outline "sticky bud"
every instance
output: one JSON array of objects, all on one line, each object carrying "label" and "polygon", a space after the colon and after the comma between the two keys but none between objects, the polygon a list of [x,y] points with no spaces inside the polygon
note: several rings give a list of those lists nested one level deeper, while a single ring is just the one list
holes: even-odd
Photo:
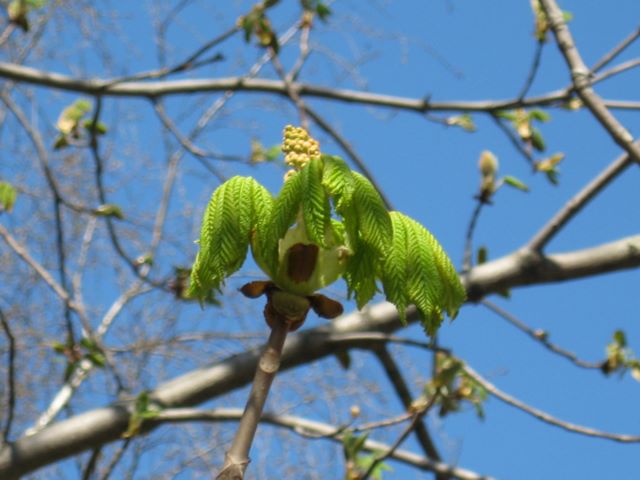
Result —
[{"label": "sticky bud", "polygon": [[497,172],[499,166],[498,161],[496,157],[492,152],[486,150],[481,153],[478,165],[481,173],[483,177],[494,177]]}]

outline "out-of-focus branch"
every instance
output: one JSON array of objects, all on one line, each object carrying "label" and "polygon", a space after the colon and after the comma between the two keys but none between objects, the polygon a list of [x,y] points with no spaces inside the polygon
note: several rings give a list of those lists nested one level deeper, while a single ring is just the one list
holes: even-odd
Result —
[{"label": "out-of-focus branch", "polygon": [[5,411],[5,423],[2,429],[2,436],[0,439],[0,446],[8,442],[10,437],[14,415],[16,399],[15,380],[15,365],[16,345],[15,339],[7,319],[2,309],[0,307],[0,325],[8,341],[7,364],[7,374],[6,389],[7,401]]},{"label": "out-of-focus branch", "polygon": [[75,304],[70,295],[52,276],[44,267],[31,256],[28,252],[9,232],[4,226],[0,224],[0,235],[9,247],[37,273],[40,277],[54,292],[64,303],[74,310],[80,310],[79,306]]},{"label": "out-of-focus branch", "polygon": [[[261,422],[288,429],[307,438],[318,439],[327,439],[337,442],[341,442],[341,434],[337,434],[341,429],[336,426],[291,415],[279,415],[271,413],[264,413],[261,418]],[[158,424],[202,421],[213,422],[236,421],[240,419],[243,411],[239,409],[226,408],[207,410],[184,408],[163,410],[149,423],[158,423]],[[390,458],[426,471],[430,471],[461,480],[490,480],[490,477],[485,477],[471,471],[434,461],[404,450],[396,450],[390,454]],[[364,445],[364,449],[372,452],[389,450],[389,446],[380,442],[368,439]]]},{"label": "out-of-focus branch", "polygon": [[463,275],[467,273],[471,270],[473,261],[473,238],[475,230],[480,214],[485,203],[478,198],[476,205],[470,218],[465,237],[465,245],[464,249],[462,271]]},{"label": "out-of-focus branch", "polygon": [[[396,393],[404,406],[405,410],[409,410],[413,400],[410,390],[396,362],[387,349],[384,344],[379,348],[374,350],[383,367],[388,378],[392,384]],[[443,461],[431,437],[426,424],[422,417],[413,419],[413,429],[420,444],[427,457],[438,462]],[[436,475],[436,480],[446,480],[447,476]]]},{"label": "out-of-focus branch", "polygon": [[518,96],[519,99],[524,99],[528,93],[531,87],[539,69],[541,58],[545,43],[544,40],[538,40],[536,44],[535,50],[532,62],[528,75],[522,88]]},{"label": "out-of-focus branch", "polygon": [[597,72],[606,66],[618,56],[629,46],[637,39],[640,37],[640,27],[638,27],[624,39],[609,52],[606,54],[593,65],[591,69],[592,72]]}]

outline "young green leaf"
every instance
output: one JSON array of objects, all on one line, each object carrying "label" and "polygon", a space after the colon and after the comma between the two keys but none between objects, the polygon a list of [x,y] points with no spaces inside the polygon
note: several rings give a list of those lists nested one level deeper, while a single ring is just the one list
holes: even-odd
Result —
[{"label": "young green leaf", "polygon": [[279,243],[296,219],[300,210],[304,186],[304,178],[299,171],[286,180],[279,194],[273,201],[269,215],[264,216],[259,220],[256,240],[252,245],[254,253],[258,262],[271,276],[275,276],[279,267]]},{"label": "young green leaf", "polygon": [[57,129],[63,134],[66,135],[71,133],[77,129],[80,121],[91,109],[91,103],[85,99],[78,99],[72,104],[68,106],[61,112],[56,125]]},{"label": "young green leaf", "polygon": [[102,204],[95,210],[95,214],[99,216],[112,217],[116,218],[121,220],[124,219],[124,215],[120,207],[116,205],[112,204]]},{"label": "young green leaf", "polygon": [[512,176],[505,176],[503,179],[504,183],[510,186],[525,192],[528,192],[529,190],[528,186],[518,179]]},{"label": "young green leaf", "polygon": [[534,109],[529,112],[529,118],[537,120],[541,122],[545,122],[550,121],[551,117],[549,113],[543,110],[538,109]]},{"label": "young green leaf", "polygon": [[322,160],[324,164],[322,183],[328,193],[334,200],[334,204],[337,212],[344,217],[345,209],[351,204],[355,185],[355,181],[351,171],[345,162],[341,158],[336,156],[322,155]]},{"label": "young green leaf", "polygon": [[9,183],[4,181],[0,181],[0,212],[4,210],[5,211],[10,212],[14,206],[17,196],[17,192],[13,185]]},{"label": "young green leaf", "polygon": [[[354,182],[354,190],[352,199],[357,219],[357,225],[359,236],[366,242],[377,250],[380,259],[385,255],[392,240],[393,233],[391,221],[389,214],[380,195],[370,182],[364,176],[352,171]],[[352,219],[345,217],[345,222],[347,223]],[[349,225],[345,225],[348,232],[349,230]]]},{"label": "young green leaf", "polygon": [[541,152],[545,150],[546,146],[544,140],[540,131],[536,128],[531,128],[531,143],[533,147],[537,150]]},{"label": "young green leaf", "polygon": [[408,279],[408,252],[409,248],[408,243],[408,234],[405,222],[397,215],[391,215],[393,230],[393,239],[388,254],[384,260],[383,268],[382,281],[384,288],[384,292],[388,301],[394,304],[398,310],[401,322],[406,325],[406,315],[405,311],[409,301],[407,289]]}]

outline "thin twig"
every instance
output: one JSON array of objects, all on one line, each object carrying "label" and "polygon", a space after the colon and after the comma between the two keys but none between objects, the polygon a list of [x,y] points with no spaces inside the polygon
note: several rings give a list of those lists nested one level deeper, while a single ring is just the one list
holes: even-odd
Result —
[{"label": "thin twig", "polygon": [[180,131],[173,121],[166,112],[162,103],[154,99],[153,101],[154,109],[163,125],[170,131],[182,146],[183,148],[196,157],[206,159],[210,159],[226,161],[247,162],[248,160],[247,156],[233,155],[226,155],[221,153],[204,150],[193,143],[191,139],[180,132]]},{"label": "thin twig", "polygon": [[276,52],[272,48],[271,62],[275,71],[284,83],[287,94],[296,106],[298,110],[300,119],[300,124],[305,130],[309,130],[307,114],[304,101],[303,103],[298,92],[294,87],[282,65]]},{"label": "thin twig", "polygon": [[465,237],[465,244],[463,260],[462,273],[464,275],[470,271],[472,267],[473,247],[473,238],[478,219],[485,203],[479,199],[478,199],[475,207],[470,219]]},{"label": "thin twig", "polygon": [[14,30],[15,32],[16,24],[12,22],[11,21],[5,28],[0,36],[0,46],[4,44],[9,38],[13,32]]},{"label": "thin twig", "polygon": [[7,366],[7,403],[5,411],[5,424],[2,430],[2,437],[0,440],[0,445],[8,442],[11,432],[15,409],[16,400],[15,391],[15,362],[16,350],[15,339],[7,319],[2,309],[0,307],[0,323],[8,341]]},{"label": "thin twig", "polygon": [[300,53],[296,61],[296,62],[287,75],[287,80],[290,82],[295,82],[297,79],[304,65],[310,54],[309,43],[309,39],[311,27],[310,24],[305,24],[301,29],[300,34],[300,38],[299,45]]},{"label": "thin twig", "polygon": [[539,330],[532,329],[527,325],[516,317],[494,303],[484,299],[480,302],[495,313],[542,345],[549,350],[565,358],[577,366],[587,369],[601,369],[601,363],[582,361],[575,354],[556,345],[548,340],[548,332]]},{"label": "thin twig", "polygon": [[[422,419],[434,404],[440,394],[436,392],[420,411],[414,413],[412,420],[405,428],[396,441],[380,454],[375,455],[373,460],[368,468],[360,478],[360,480],[364,480],[368,479],[379,465],[385,460],[393,455],[395,451],[399,448],[409,435],[416,427],[420,423]],[[439,474],[436,478],[443,478]]]},{"label": "thin twig", "polygon": [[239,27],[236,26],[217,36],[203,45],[182,61],[171,67],[165,67],[145,72],[141,72],[131,75],[119,77],[111,80],[105,86],[110,87],[127,82],[165,78],[173,74],[194,70],[199,67],[213,63],[222,60],[222,56],[219,54],[213,55],[201,61],[197,61],[202,55],[215,46],[230,38],[234,34],[239,31]]},{"label": "thin twig", "polygon": [[548,424],[554,425],[568,431],[592,437],[601,438],[623,443],[640,443],[640,435],[615,434],[594,429],[574,424],[558,419],[547,413],[530,406],[500,390],[470,367],[465,365],[464,368],[465,372],[483,387],[489,393],[507,404],[517,408]]},{"label": "thin twig", "polygon": [[[96,366],[85,358],[76,365],[69,378],[58,391],[46,409],[38,418],[31,427],[26,430],[24,435],[27,436],[33,435],[43,429],[52,422],[63,408],[67,406],[73,395],[94,367]],[[104,336],[117,316],[131,299],[143,293],[150,291],[150,288],[142,288],[142,282],[138,281],[127,291],[118,298],[104,315],[101,322],[92,338],[93,340],[100,339]],[[109,351],[102,346],[101,348],[105,354]]]},{"label": "thin twig", "polygon": [[110,477],[118,463],[123,458],[124,454],[131,443],[131,438],[126,438],[123,442],[119,449],[114,455],[112,459],[105,470],[100,480],[106,480]]},{"label": "thin twig", "polygon": [[619,44],[595,63],[591,68],[591,73],[596,73],[611,62],[629,46],[637,39],[640,37],[640,27],[638,27]]},{"label": "thin twig", "polygon": [[31,267],[40,277],[56,294],[59,298],[73,309],[76,310],[80,307],[74,303],[69,294],[51,275],[40,263],[36,261],[20,243],[8,232],[4,226],[0,224],[0,235],[11,249]]},{"label": "thin twig", "polygon": [[640,66],[640,59],[636,58],[620,64],[594,77],[592,83],[594,84],[605,80],[619,74],[634,68]]},{"label": "thin twig", "polygon": [[92,452],[85,468],[83,469],[82,480],[90,480],[94,473],[97,466],[98,461],[102,453],[102,446],[98,446],[92,450]]},{"label": "thin twig", "polygon": [[525,98],[528,93],[530,88],[534,81],[536,76],[539,69],[540,63],[545,42],[544,40],[538,40],[535,51],[531,67],[529,73],[521,90],[517,98],[521,100]]}]

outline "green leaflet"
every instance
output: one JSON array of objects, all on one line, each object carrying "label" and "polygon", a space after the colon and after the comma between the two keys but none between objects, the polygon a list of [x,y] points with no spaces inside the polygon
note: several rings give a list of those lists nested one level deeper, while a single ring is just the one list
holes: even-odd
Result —
[{"label": "green leaflet", "polygon": [[191,280],[188,296],[203,298],[213,289],[219,289],[225,278],[240,268],[245,259],[252,232],[256,229],[259,220],[270,213],[272,198],[268,191],[252,178],[236,176],[219,186],[214,192],[203,216],[200,239],[200,247],[191,274]]},{"label": "green leaflet", "polygon": [[257,243],[257,249],[262,262],[267,266],[267,273],[271,273],[272,277],[278,271],[279,257],[278,250],[279,242],[294,222],[300,210],[304,186],[304,177],[298,172],[290,178],[286,180],[278,196],[274,199],[270,215],[267,216],[265,222],[260,224],[264,227],[259,233]]},{"label": "green leaflet", "polygon": [[345,208],[351,204],[353,194],[355,187],[355,181],[352,172],[344,161],[339,157],[335,156],[323,155],[322,160],[324,164],[322,183],[329,194],[334,200],[335,207],[337,212],[342,215]]},{"label": "green leaflet", "polygon": [[310,240],[324,248],[327,247],[326,235],[331,219],[331,211],[328,196],[322,183],[323,169],[323,165],[321,159],[313,159],[300,171],[301,183],[303,183],[302,200],[302,213],[306,230]]},{"label": "green leaflet", "polygon": [[[391,221],[389,214],[378,192],[366,178],[358,173],[352,172],[354,183],[354,188],[352,200],[357,219],[357,225],[359,236],[366,242],[375,248],[381,256],[385,255],[392,240],[393,233]],[[347,224],[353,221],[345,212],[344,218]],[[348,232],[350,227],[346,225]]]},{"label": "green leaflet", "polygon": [[355,296],[356,301],[359,309],[363,308],[371,299],[375,294],[377,290],[376,280],[377,276],[377,269],[374,260],[377,256],[377,252],[375,248],[365,242],[362,241],[350,246],[354,253],[348,260],[344,276],[348,289],[348,298]]},{"label": "green leaflet", "polygon": [[385,295],[388,301],[394,304],[398,310],[401,322],[406,326],[406,308],[408,304],[408,298],[406,290],[407,286],[408,268],[408,258],[407,229],[405,223],[396,215],[391,215],[393,230],[393,239],[389,252],[384,261],[382,272],[382,279]]},{"label": "green leaflet", "polygon": [[383,264],[382,278],[385,294],[390,302],[394,303],[399,310],[401,319],[406,319],[404,311],[408,303],[414,303],[421,316],[423,325],[429,335],[433,335],[441,323],[443,310],[453,319],[466,296],[465,291],[451,262],[437,241],[421,224],[398,212],[391,212],[393,227],[393,239],[391,248]]}]

